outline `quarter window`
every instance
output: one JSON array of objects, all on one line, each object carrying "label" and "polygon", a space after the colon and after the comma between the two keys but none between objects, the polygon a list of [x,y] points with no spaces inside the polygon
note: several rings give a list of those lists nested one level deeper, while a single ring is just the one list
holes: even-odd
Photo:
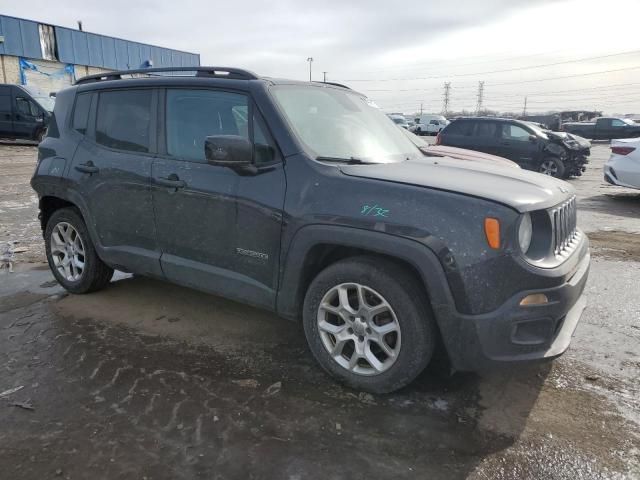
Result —
[{"label": "quarter window", "polygon": [[82,94],[79,94],[76,98],[72,124],[72,128],[82,134],[86,134],[90,107],[92,98],[90,93],[86,93]]},{"label": "quarter window", "polygon": [[207,136],[220,135],[239,135],[249,140],[248,115],[248,100],[245,95],[211,90],[168,89],[166,103],[166,131],[167,153],[171,156],[190,161],[205,162],[204,145]]},{"label": "quarter window", "polygon": [[96,142],[100,144],[111,148],[136,152],[149,152],[150,145],[151,103],[152,94],[151,90],[121,90],[119,91],[109,91],[100,93],[96,121]]},{"label": "quarter window", "polygon": [[496,123],[492,122],[480,121],[476,123],[476,130],[475,135],[481,137],[495,137],[496,135],[497,127]]},{"label": "quarter window", "polygon": [[454,135],[471,136],[473,129],[473,123],[469,121],[455,121],[450,124],[446,128],[445,132],[450,135]]}]

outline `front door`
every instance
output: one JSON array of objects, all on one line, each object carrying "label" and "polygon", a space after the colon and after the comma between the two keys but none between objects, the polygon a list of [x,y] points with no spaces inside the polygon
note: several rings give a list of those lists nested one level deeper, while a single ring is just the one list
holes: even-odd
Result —
[{"label": "front door", "polygon": [[239,135],[253,141],[254,135],[249,97],[243,93],[210,89],[170,89],[166,90],[163,105],[165,110],[164,141],[160,146],[161,153],[152,168],[153,198],[159,242],[162,251],[161,264],[167,278],[179,283],[262,306],[273,307],[275,299],[275,280],[277,273],[282,204],[284,197],[284,173],[281,165],[270,164],[258,170],[258,175],[243,177],[229,168],[208,164],[205,158],[204,145],[206,136],[219,135]]},{"label": "front door", "polygon": [[533,133],[516,124],[506,123],[501,125],[500,137],[498,147],[498,155],[509,159],[517,163],[524,168],[533,170],[537,170],[537,165],[540,160],[538,153],[540,147],[537,138],[533,140]]},{"label": "front door", "polygon": [[15,137],[18,138],[30,139],[35,138],[36,132],[40,129],[44,127],[44,118],[41,109],[37,106],[33,100],[22,94],[15,95],[13,128]]},{"label": "front door", "polygon": [[86,93],[77,95],[72,124],[75,134],[83,136],[75,154],[69,173],[71,180],[77,182],[82,198],[86,199],[91,224],[98,238],[99,253],[106,262],[126,270],[142,274],[161,276],[159,257],[160,253],[157,246],[150,181],[155,145],[156,92],[151,89],[119,89],[92,94]]}]

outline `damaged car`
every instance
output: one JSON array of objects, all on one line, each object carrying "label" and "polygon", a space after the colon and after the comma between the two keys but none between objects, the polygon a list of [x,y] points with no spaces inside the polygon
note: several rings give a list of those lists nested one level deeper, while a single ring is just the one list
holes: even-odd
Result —
[{"label": "damaged car", "polygon": [[435,144],[474,150],[506,158],[518,163],[522,168],[535,171],[558,178],[567,178],[581,175],[585,169],[590,153],[590,143],[580,137],[565,133],[551,132],[531,123],[505,118],[481,117],[463,117],[452,121],[438,136]]}]

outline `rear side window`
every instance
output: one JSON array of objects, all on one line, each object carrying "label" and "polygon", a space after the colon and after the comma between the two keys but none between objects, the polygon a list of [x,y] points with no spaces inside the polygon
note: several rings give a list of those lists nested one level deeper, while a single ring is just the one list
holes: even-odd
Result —
[{"label": "rear side window", "polygon": [[454,121],[446,127],[445,133],[448,134],[454,135],[471,136],[473,129],[473,122],[467,121]]},{"label": "rear side window", "polygon": [[152,90],[121,90],[101,92],[99,96],[96,123],[96,142],[100,144],[111,148],[135,152],[149,152],[150,144],[151,104]]},{"label": "rear side window", "polygon": [[82,134],[86,134],[88,122],[90,108],[92,95],[89,93],[78,94],[76,98],[73,117],[72,124],[72,128]]},{"label": "rear side window", "polygon": [[248,107],[248,100],[245,95],[227,92],[207,90],[168,89],[166,100],[166,125],[167,153],[171,156],[190,161],[205,162],[204,145],[207,136],[220,135],[239,135],[249,140]]}]

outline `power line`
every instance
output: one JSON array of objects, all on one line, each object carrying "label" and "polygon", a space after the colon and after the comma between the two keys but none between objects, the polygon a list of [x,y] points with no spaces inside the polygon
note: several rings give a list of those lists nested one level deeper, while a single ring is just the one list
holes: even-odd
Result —
[{"label": "power line", "polygon": [[629,51],[605,55],[596,56],[551,63],[535,65],[526,67],[517,67],[506,69],[478,72],[443,75],[422,77],[406,78],[376,79],[343,79],[342,82],[375,82],[398,81],[421,80],[438,79],[456,77],[461,77],[511,72],[568,64],[614,57],[640,53],[640,50],[632,50],[634,51]]}]

